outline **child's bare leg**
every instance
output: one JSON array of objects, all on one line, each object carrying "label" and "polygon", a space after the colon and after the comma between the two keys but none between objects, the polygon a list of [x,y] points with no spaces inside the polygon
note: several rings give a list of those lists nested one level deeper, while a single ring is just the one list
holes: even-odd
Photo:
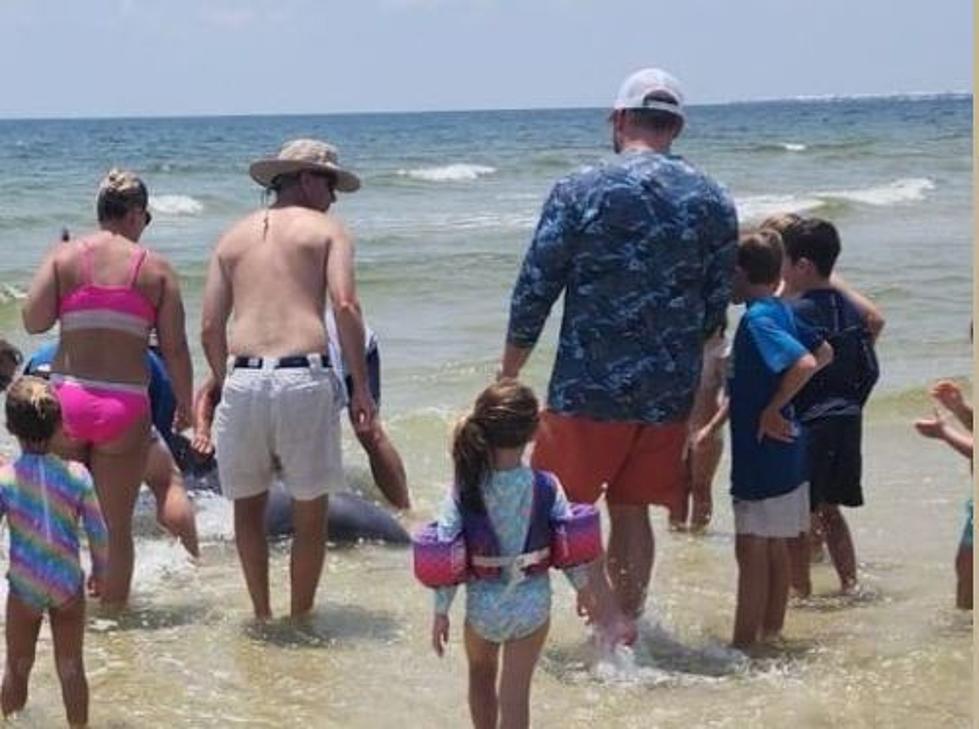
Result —
[{"label": "child's bare leg", "polygon": [[744,649],[752,647],[756,643],[762,625],[768,601],[770,572],[768,562],[768,551],[767,540],[762,537],[738,534],[736,538],[736,556],[739,569],[736,613],[733,639],[732,643],[735,648]]},{"label": "child's bare leg", "polygon": [[464,639],[469,668],[469,683],[468,696],[470,712],[474,729],[497,729],[498,705],[496,690],[496,680],[500,645],[483,639],[466,621],[464,632]]},{"label": "child's bare leg", "polygon": [[43,616],[35,610],[24,603],[12,594],[8,594],[6,612],[6,663],[0,696],[4,718],[22,709],[26,703],[28,694],[28,679],[35,660],[36,643]]},{"label": "child's bare leg", "polygon": [[54,645],[56,669],[60,680],[63,700],[69,725],[73,727],[82,727],[88,724],[89,690],[84,668],[83,653],[83,642],[85,623],[85,599],[81,594],[62,608],[52,608],[50,612],[52,636]]},{"label": "child's bare leg", "polygon": [[813,511],[811,517],[810,531],[808,536],[809,542],[809,559],[811,563],[819,563],[823,562],[825,558],[824,547],[824,530],[820,515],[819,509],[812,505]]},{"label": "child's bare leg", "polygon": [[[762,629],[763,635],[770,638],[778,636],[783,629],[789,590],[790,574],[790,564],[788,540],[784,539],[768,539],[769,587],[766,609]],[[804,545],[806,542],[804,537],[797,540]]]},{"label": "child's bare leg", "polygon": [[195,558],[199,557],[199,547],[193,506],[188,497],[180,470],[162,439],[156,439],[151,443],[148,453],[144,480],[152,492],[157,505],[157,522],[179,539],[186,551]]},{"label": "child's bare leg", "polygon": [[822,525],[827,547],[832,561],[840,580],[842,592],[848,592],[854,589],[857,583],[856,559],[854,546],[849,528],[845,519],[838,506],[834,504],[822,504],[819,508],[820,515],[819,519]]},{"label": "child's bare leg", "polygon": [[693,500],[691,523],[691,528],[697,531],[704,529],[710,521],[712,514],[712,485],[723,451],[723,439],[718,434],[705,441],[690,453],[691,463],[692,494]]},{"label": "child's bare leg", "polygon": [[810,570],[810,542],[809,533],[803,532],[797,537],[786,540],[790,584],[795,595],[802,598],[808,598],[812,593]]},{"label": "child's bare leg", "polygon": [[966,546],[961,546],[956,557],[957,587],[957,595],[956,604],[959,609],[973,610],[973,548]]},{"label": "child's bare leg", "polygon": [[499,695],[500,729],[526,729],[529,725],[529,701],[532,676],[548,633],[549,621],[532,634],[522,639],[508,642],[503,646],[503,661]]},{"label": "child's bare leg", "polygon": [[669,509],[669,515],[668,517],[670,529],[680,531],[684,530],[690,511],[690,504],[692,493],[692,473],[691,468],[692,460],[692,454],[688,452],[685,464],[685,475],[682,483],[680,499],[677,501],[678,507]]}]

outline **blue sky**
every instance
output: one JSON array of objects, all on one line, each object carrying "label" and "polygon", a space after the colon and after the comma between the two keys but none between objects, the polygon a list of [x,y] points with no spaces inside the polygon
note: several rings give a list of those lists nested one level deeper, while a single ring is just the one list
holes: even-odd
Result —
[{"label": "blue sky", "polygon": [[811,95],[968,91],[972,83],[972,2],[963,0],[725,0],[403,0],[0,0],[0,60],[3,70],[0,117],[279,113],[608,106],[621,79],[635,68],[655,64],[670,70],[683,81],[690,104]]}]

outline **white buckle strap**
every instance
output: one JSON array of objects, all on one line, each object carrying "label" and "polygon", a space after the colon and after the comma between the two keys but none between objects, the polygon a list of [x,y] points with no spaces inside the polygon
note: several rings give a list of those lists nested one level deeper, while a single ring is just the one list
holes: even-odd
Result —
[{"label": "white buckle strap", "polygon": [[538,550],[507,557],[489,557],[473,555],[470,562],[474,567],[491,569],[511,567],[515,569],[522,570],[545,562],[550,556],[550,547],[545,547]]}]

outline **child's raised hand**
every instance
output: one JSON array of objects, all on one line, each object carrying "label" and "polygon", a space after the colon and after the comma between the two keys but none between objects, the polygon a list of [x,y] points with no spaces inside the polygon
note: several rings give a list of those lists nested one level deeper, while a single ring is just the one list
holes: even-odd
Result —
[{"label": "child's raised hand", "polygon": [[928,438],[945,439],[945,429],[946,425],[944,419],[937,409],[934,409],[932,418],[925,418],[914,421],[914,426],[918,433]]},{"label": "child's raised hand", "polygon": [[448,615],[440,614],[436,613],[433,617],[432,631],[431,636],[433,649],[438,656],[442,657],[444,653],[444,648],[448,641],[450,623]]},{"label": "child's raised hand", "polygon": [[964,406],[964,399],[960,387],[954,382],[947,380],[941,380],[933,385],[931,392],[932,397],[950,411],[957,412]]}]

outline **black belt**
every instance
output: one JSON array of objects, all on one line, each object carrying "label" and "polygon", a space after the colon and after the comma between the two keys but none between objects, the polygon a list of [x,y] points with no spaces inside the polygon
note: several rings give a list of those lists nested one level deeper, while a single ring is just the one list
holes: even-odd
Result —
[{"label": "black belt", "polygon": [[312,358],[319,358],[322,368],[328,368],[332,365],[328,354],[313,354],[311,355],[296,355],[281,357],[255,357],[240,355],[235,357],[232,364],[232,369],[262,369],[267,367],[271,369],[296,368],[310,368]]}]

